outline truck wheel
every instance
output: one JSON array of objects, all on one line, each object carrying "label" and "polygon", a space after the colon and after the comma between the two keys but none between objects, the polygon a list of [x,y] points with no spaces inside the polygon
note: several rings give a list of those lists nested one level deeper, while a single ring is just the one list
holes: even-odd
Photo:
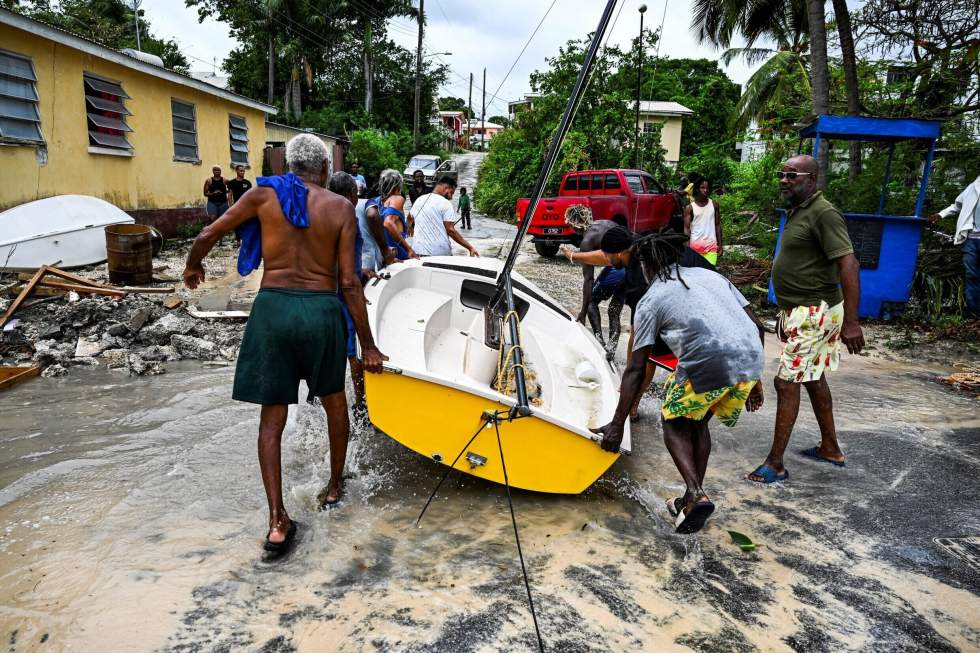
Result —
[{"label": "truck wheel", "polygon": [[535,242],[534,245],[536,252],[543,257],[552,258],[556,256],[559,250],[559,245],[554,243],[542,242]]}]

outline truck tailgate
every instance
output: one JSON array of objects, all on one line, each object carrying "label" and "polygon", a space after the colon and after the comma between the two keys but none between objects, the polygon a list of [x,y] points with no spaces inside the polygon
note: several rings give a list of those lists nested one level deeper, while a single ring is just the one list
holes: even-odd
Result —
[{"label": "truck tailgate", "polygon": [[[557,198],[543,198],[535,211],[528,233],[533,236],[566,236],[570,238],[573,234],[573,230],[565,224],[564,214],[568,207],[578,204],[590,206],[590,197],[559,197]],[[530,200],[526,198],[518,199],[517,205],[518,225],[523,222]]]}]

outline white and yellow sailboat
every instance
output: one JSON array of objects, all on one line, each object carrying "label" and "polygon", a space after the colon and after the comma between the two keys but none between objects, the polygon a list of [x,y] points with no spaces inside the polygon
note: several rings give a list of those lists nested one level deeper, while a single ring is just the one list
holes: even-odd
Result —
[{"label": "white and yellow sailboat", "polygon": [[[394,264],[386,270],[391,276],[365,287],[370,325],[380,349],[389,357],[384,374],[366,374],[367,404],[372,423],[399,443],[438,462],[454,466],[467,474],[504,484],[495,430],[489,423],[464,450],[467,441],[484,422],[484,413],[514,413],[518,400],[498,381],[506,376],[513,384],[513,363],[496,348],[486,346],[485,308],[495,293],[502,261],[484,258],[434,257]],[[498,423],[511,487],[550,493],[580,493],[596,481],[619,456],[602,450],[590,430],[611,420],[618,398],[618,378],[593,334],[564,310],[560,304],[519,274],[512,273],[513,294],[520,327],[520,343],[529,385],[539,389],[530,391],[530,415]],[[630,444],[628,428],[621,449],[628,453]],[[504,343],[505,355],[513,343]]]},{"label": "white and yellow sailboat", "polygon": [[[474,476],[528,490],[552,493],[577,494],[591,486],[620,455],[602,450],[590,429],[610,422],[619,398],[619,380],[592,333],[573,319],[556,301],[513,270],[531,219],[523,221],[506,260],[435,257],[395,264],[365,288],[370,325],[380,350],[390,357],[384,373],[364,375],[370,421],[392,438],[420,454]],[[527,215],[533,215],[571,125],[601,41],[611,19],[616,0],[608,0],[551,143],[527,207]],[[628,423],[620,451],[629,452],[630,439]]]}]

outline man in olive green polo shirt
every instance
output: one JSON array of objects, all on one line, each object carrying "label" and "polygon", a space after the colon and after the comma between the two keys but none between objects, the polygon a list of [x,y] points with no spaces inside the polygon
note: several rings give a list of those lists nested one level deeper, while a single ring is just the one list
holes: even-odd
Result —
[{"label": "man in olive green polo shirt", "polygon": [[773,444],[765,462],[746,477],[754,482],[767,483],[786,480],[789,475],[782,461],[799,411],[801,383],[808,393],[821,434],[821,444],[799,452],[804,456],[843,467],[846,459],[839,447],[834,421],[831,392],[824,375],[825,370],[835,370],[839,362],[841,341],[853,355],[864,347],[864,337],[858,321],[859,289],[859,264],[854,254],[843,216],[817,189],[818,163],[813,157],[804,155],[789,159],[778,174],[780,191],[790,205],[779,251],[772,267],[772,283],[780,310],[778,331],[783,347],[774,384],[777,396],[777,405]]}]

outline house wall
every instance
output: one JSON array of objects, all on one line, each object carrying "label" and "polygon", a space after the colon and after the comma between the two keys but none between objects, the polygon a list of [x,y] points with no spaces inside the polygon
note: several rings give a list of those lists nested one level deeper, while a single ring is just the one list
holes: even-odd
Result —
[{"label": "house wall", "polygon": [[[273,123],[265,123],[266,134],[264,144],[267,143],[273,144],[286,143],[293,137],[297,135],[309,132],[284,125]],[[336,159],[338,140],[313,133],[327,146],[328,156],[328,174],[332,174],[337,171],[340,171],[343,167],[342,156],[340,161],[335,164]],[[258,164],[258,170],[261,171],[261,157]]]},{"label": "house wall", "polygon": [[[176,210],[175,215],[202,215],[205,202],[202,189],[212,165],[219,165],[230,174],[229,113],[245,118],[249,133],[250,177],[260,172],[265,135],[265,114],[261,111],[119,65],[16,28],[0,24],[1,48],[32,59],[36,75],[44,146],[0,144],[0,210],[28,201],[61,194],[84,194],[102,198],[137,216],[152,216],[166,210]],[[126,122],[135,131],[127,136],[134,149],[133,157],[90,153],[83,80],[84,71],[121,83],[130,98],[124,104],[131,113]],[[195,105],[199,161],[195,163],[175,161],[171,117],[171,97]]]},{"label": "house wall", "polygon": [[675,164],[679,161],[680,153],[680,147],[682,135],[683,119],[678,116],[671,116],[645,115],[641,113],[639,129],[645,123],[662,124],[661,139],[662,146],[666,151],[665,160],[671,164]]}]

